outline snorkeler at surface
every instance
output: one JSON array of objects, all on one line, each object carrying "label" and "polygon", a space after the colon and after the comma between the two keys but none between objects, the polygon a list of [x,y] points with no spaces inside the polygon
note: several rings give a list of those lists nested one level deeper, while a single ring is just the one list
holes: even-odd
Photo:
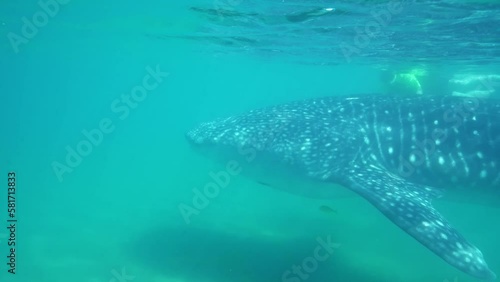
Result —
[{"label": "snorkeler at surface", "polygon": [[495,95],[499,95],[500,83],[500,75],[492,74],[486,75],[468,74],[466,75],[456,75],[451,79],[449,81],[449,85],[451,92],[452,96],[460,96],[471,97],[484,98],[489,97]]},{"label": "snorkeler at surface", "polygon": [[422,87],[417,77],[417,75],[412,72],[404,73],[398,73],[394,71],[387,70],[383,70],[380,77],[384,88],[384,92],[389,95],[410,96],[423,94]]}]

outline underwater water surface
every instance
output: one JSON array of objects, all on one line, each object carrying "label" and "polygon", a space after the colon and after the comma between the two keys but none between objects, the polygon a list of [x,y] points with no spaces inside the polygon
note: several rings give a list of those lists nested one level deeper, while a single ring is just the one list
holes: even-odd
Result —
[{"label": "underwater water surface", "polygon": [[[380,78],[381,70],[415,74],[426,96],[451,94],[451,79],[499,75],[500,67],[499,3],[495,1],[351,1],[223,0],[115,2],[44,0],[0,3],[0,74],[1,176],[0,217],[5,227],[0,228],[0,281],[25,282],[136,282],[313,281],[403,282],[420,281],[479,281],[445,263],[385,218],[365,200],[349,192],[332,200],[309,199],[283,192],[253,179],[238,175],[230,178],[213,197],[202,201],[196,193],[214,180],[223,167],[196,153],[185,140],[185,132],[201,122],[273,104],[314,97],[385,92],[385,84]],[[435,205],[471,241],[481,248],[491,269],[500,273],[499,195],[491,197],[461,195],[456,198],[436,200]],[[334,243],[327,260],[307,265],[309,257],[327,240]],[[9,213],[8,174],[15,172],[15,214]],[[310,270],[304,277],[284,274],[305,263]],[[185,207],[195,201],[202,206],[186,215]],[[15,233],[8,228],[15,218]],[[500,89],[497,79],[492,88]],[[9,258],[14,252],[15,263]]]}]

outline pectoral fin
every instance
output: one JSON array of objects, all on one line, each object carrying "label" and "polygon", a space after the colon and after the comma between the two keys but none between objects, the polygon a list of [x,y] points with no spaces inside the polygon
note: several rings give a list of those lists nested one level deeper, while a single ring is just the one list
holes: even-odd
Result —
[{"label": "pectoral fin", "polygon": [[433,188],[412,183],[379,167],[373,166],[362,167],[354,165],[346,173],[347,180],[345,185],[366,199],[377,208],[394,223],[440,257],[453,266],[472,276],[482,279],[493,280],[496,276],[487,265],[480,250],[470,243],[454,228],[448,222],[431,204],[432,199],[440,196],[441,192]]}]

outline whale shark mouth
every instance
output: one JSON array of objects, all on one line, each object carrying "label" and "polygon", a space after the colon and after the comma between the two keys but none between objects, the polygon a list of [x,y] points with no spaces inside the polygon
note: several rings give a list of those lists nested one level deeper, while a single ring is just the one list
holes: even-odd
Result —
[{"label": "whale shark mouth", "polygon": [[[261,154],[272,157],[255,165],[281,166],[285,165],[297,175],[326,184],[337,184],[349,189],[364,198],[395,224],[449,264],[472,276],[486,280],[492,280],[497,277],[489,268],[480,250],[472,244],[443,217],[432,205],[432,200],[442,196],[442,190],[403,176],[387,166],[379,159],[387,157],[374,154],[370,146],[381,147],[382,136],[378,134],[368,134],[370,129],[377,128],[379,116],[384,114],[397,113],[392,119],[398,120],[409,129],[385,126],[386,131],[416,134],[418,126],[427,126],[415,123],[419,114],[425,113],[423,109],[418,108],[413,112],[404,113],[408,118],[401,122],[402,111],[422,103],[429,114],[442,115],[441,111],[449,110],[449,106],[431,98],[384,98],[368,96],[354,99],[336,97],[307,100],[255,110],[236,116],[201,124],[185,135],[191,144],[211,150],[232,148],[251,147]],[[392,154],[398,144],[409,144],[404,139],[398,140],[391,135],[388,154]],[[358,111],[364,111],[373,115],[360,115]],[[374,108],[365,110],[367,104]],[[301,189],[316,189],[308,186]],[[410,134],[400,134],[401,138]],[[494,111],[500,111],[499,105]],[[464,146],[466,139],[460,144]]]}]

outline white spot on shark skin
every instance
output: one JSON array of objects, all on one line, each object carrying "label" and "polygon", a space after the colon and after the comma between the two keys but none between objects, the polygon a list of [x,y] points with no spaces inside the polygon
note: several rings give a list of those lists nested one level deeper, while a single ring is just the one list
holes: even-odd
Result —
[{"label": "white spot on shark skin", "polygon": [[449,155],[450,160],[451,158],[451,163],[452,167],[456,167],[456,160],[453,158],[451,152]]},{"label": "white spot on shark skin", "polygon": [[438,125],[439,123],[439,121],[438,120],[434,120],[434,125]]},{"label": "white spot on shark skin", "polygon": [[438,159],[438,161],[440,165],[444,165],[445,161],[443,157],[441,155]]},{"label": "white spot on shark skin", "polygon": [[391,133],[392,129],[391,127],[387,127],[386,129],[389,133],[390,131]]},{"label": "white spot on shark skin", "polygon": [[370,142],[369,138],[365,136],[364,138],[364,142],[367,144],[371,143]]},{"label": "white spot on shark skin", "polygon": [[442,239],[447,240],[448,238],[448,236],[446,234],[442,233],[440,235]]},{"label": "white spot on shark skin", "polygon": [[487,177],[487,171],[486,170],[482,170],[480,173],[480,178],[484,179],[485,178]]},{"label": "white spot on shark skin", "polygon": [[483,157],[482,151],[481,153],[480,151],[478,152],[477,153],[478,158],[482,159]]},{"label": "white spot on shark skin", "polygon": [[416,160],[416,156],[413,154],[411,154],[409,158],[410,162],[414,163]]},{"label": "white spot on shark skin", "polygon": [[388,149],[388,153],[391,154],[393,154],[394,151],[392,147],[389,147]]}]

